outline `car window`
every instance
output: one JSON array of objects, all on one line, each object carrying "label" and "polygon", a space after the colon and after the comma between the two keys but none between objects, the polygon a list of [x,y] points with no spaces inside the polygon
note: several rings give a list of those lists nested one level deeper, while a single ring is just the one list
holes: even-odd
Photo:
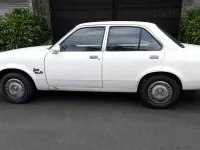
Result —
[{"label": "car window", "polygon": [[161,45],[157,42],[157,41],[149,32],[144,29],[137,27],[111,27],[109,31],[107,46],[107,51],[157,51],[162,49]]},{"label": "car window", "polygon": [[162,49],[161,45],[157,42],[155,38],[147,31],[144,29],[142,29],[141,39],[140,43],[139,50],[146,51],[157,51]]},{"label": "car window", "polygon": [[109,31],[107,46],[107,51],[131,51],[138,50],[139,44],[139,42],[140,28],[132,27],[111,27]]},{"label": "car window", "polygon": [[105,28],[103,27],[86,27],[88,28],[83,28],[79,29],[72,34],[60,44],[61,50],[62,51],[101,51],[103,39]]}]

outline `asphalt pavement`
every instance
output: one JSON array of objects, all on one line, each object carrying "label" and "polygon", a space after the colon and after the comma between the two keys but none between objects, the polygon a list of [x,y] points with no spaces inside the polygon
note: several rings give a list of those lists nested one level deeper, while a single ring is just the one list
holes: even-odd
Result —
[{"label": "asphalt pavement", "polygon": [[200,150],[200,91],[192,91],[190,92],[183,92],[179,104],[170,109],[162,110],[149,109],[140,104],[139,97],[137,94],[96,93],[66,92],[40,92],[36,99],[27,104],[21,105],[10,104],[2,100],[0,96],[0,150]]}]

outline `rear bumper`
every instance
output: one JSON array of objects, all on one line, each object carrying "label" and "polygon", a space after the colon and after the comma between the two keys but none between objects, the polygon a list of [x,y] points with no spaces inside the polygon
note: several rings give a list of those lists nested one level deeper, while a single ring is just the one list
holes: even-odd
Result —
[{"label": "rear bumper", "polygon": [[185,82],[181,84],[183,84],[182,87],[183,85],[183,90],[200,90],[200,81],[191,81],[193,82],[189,81],[191,82]]}]

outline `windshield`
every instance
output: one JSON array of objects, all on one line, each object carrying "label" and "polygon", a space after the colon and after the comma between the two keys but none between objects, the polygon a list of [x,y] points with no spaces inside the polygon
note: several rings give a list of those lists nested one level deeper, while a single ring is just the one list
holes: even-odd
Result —
[{"label": "windshield", "polygon": [[185,46],[173,37],[169,34],[163,30],[161,28],[160,30],[168,37],[180,47],[183,48],[185,48]]},{"label": "windshield", "polygon": [[55,45],[51,45],[48,49],[49,50]]}]

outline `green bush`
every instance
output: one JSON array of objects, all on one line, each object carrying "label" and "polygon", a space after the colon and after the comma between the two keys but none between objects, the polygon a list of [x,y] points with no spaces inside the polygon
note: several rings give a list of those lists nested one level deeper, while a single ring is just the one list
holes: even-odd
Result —
[{"label": "green bush", "polygon": [[26,47],[33,46],[37,46],[43,44],[48,41],[51,36],[51,33],[49,28],[48,23],[45,19],[36,14],[33,13],[26,9],[16,8],[18,9],[14,9],[9,13],[5,14],[2,18],[0,22],[0,50],[8,50]]},{"label": "green bush", "polygon": [[[2,42],[1,33],[0,35],[0,52],[3,48],[3,40]],[[0,22],[1,24],[2,17],[0,15]],[[0,34],[1,32],[1,25],[0,27]]]},{"label": "green bush", "polygon": [[180,31],[180,38],[181,42],[193,44],[195,44],[199,45],[200,43],[200,10],[191,10],[187,12],[186,13],[183,17],[182,16]]}]

